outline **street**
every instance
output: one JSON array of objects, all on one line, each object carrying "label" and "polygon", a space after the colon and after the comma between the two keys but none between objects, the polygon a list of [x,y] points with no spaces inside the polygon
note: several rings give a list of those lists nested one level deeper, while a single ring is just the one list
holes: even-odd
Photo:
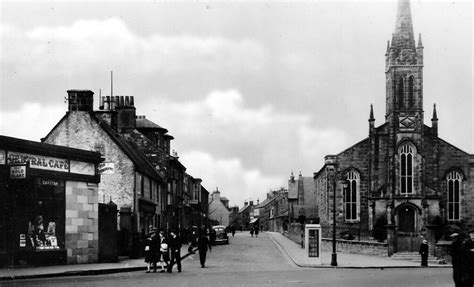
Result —
[{"label": "street", "polygon": [[303,285],[318,286],[453,286],[450,268],[408,268],[380,269],[304,268],[298,267],[280,250],[266,233],[261,233],[258,238],[250,237],[248,232],[238,233],[234,237],[230,237],[230,244],[214,246],[211,253],[209,253],[205,268],[200,268],[198,255],[192,255],[183,260],[183,273],[177,273],[175,268],[173,274],[163,273],[151,273],[147,274],[143,271],[92,276],[83,276],[7,281],[1,282],[0,286],[144,286],[263,286],[299,286]]}]

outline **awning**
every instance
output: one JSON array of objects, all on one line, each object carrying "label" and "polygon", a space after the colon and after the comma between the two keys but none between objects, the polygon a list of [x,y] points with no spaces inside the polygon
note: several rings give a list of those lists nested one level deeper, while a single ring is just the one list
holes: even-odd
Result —
[{"label": "awning", "polygon": [[259,218],[258,217],[250,220],[250,224],[252,224],[258,221]]}]

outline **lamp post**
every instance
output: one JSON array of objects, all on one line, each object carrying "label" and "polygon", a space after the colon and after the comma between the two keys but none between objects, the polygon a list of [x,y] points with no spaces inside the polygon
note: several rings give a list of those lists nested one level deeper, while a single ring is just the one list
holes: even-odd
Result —
[{"label": "lamp post", "polygon": [[343,180],[343,189],[345,191],[348,186],[348,181],[343,179],[343,174],[340,172],[334,172],[331,178],[333,183],[333,243],[333,248],[331,260],[331,266],[337,266],[337,262],[336,243],[336,201],[337,197],[336,194],[336,190],[337,182]]}]

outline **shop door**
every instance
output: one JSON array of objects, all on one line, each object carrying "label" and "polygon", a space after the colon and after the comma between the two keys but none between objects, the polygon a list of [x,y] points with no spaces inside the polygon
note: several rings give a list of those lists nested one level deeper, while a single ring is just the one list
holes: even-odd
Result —
[{"label": "shop door", "polygon": [[118,241],[117,224],[117,206],[112,202],[108,204],[99,203],[99,262],[114,262],[118,261],[118,252],[117,245]]},{"label": "shop door", "polygon": [[420,244],[420,239],[416,230],[416,211],[412,206],[408,206],[399,209],[398,214],[398,220],[397,243],[397,252],[417,252]]}]

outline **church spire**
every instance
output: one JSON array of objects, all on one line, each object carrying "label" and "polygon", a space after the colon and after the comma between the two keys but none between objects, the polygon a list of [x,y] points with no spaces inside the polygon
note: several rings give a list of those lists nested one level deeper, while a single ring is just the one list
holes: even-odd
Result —
[{"label": "church spire", "polygon": [[369,121],[375,121],[373,110],[373,104],[371,104],[370,107],[370,112]]},{"label": "church spire", "polygon": [[438,134],[438,120],[436,108],[436,104],[434,104],[433,107],[433,115],[431,120],[432,122],[432,131],[435,136],[439,135]]},{"label": "church spire", "polygon": [[392,42],[392,47],[401,48],[415,48],[415,44],[413,28],[411,13],[409,0],[399,0],[398,5],[397,18],[395,28],[394,39]]}]

